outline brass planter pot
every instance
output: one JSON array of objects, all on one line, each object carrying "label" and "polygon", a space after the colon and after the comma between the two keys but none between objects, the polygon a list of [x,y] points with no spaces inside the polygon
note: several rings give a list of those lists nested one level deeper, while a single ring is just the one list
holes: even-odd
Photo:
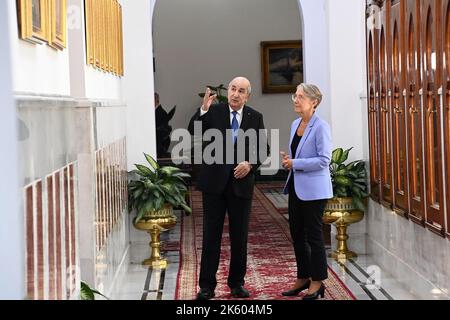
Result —
[{"label": "brass planter pot", "polygon": [[146,213],[144,217],[138,222],[134,224],[135,228],[148,232],[150,234],[151,240],[150,244],[151,250],[151,256],[147,259],[142,262],[143,265],[147,265],[151,266],[155,268],[166,268],[168,264],[167,259],[163,258],[160,251],[161,244],[160,239],[160,233],[168,230],[172,228],[176,225],[177,219],[173,212],[173,207],[167,203],[163,208],[159,210]]},{"label": "brass planter pot", "polygon": [[324,210],[323,222],[329,224],[333,224],[336,226],[338,234],[335,236],[338,241],[338,248],[329,255],[337,260],[347,259],[357,257],[357,254],[347,248],[347,240],[349,237],[346,232],[349,225],[360,221],[364,218],[364,212],[356,209],[352,203],[352,198],[348,197],[342,198],[337,198],[329,199]]}]

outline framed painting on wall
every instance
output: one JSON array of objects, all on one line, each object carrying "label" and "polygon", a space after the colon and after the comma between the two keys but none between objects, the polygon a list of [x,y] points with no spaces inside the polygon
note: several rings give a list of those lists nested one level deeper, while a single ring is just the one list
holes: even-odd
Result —
[{"label": "framed painting on wall", "polygon": [[49,38],[48,14],[49,14],[48,8],[48,4],[47,0],[17,0],[18,15],[19,27],[19,33],[21,38],[28,41],[35,42],[48,42]]},{"label": "framed painting on wall", "polygon": [[292,93],[296,91],[296,86],[303,82],[303,57],[302,44],[301,40],[296,40],[292,41],[271,41],[261,42],[261,55],[262,77],[262,89],[263,93]]},{"label": "framed painting on wall", "polygon": [[50,12],[50,16],[52,17],[51,22],[51,45],[58,49],[63,49],[67,47],[67,0],[49,0]]}]

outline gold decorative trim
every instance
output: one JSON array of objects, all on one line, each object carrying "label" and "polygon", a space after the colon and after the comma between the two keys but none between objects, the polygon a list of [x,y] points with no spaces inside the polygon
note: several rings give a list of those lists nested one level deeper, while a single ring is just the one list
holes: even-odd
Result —
[{"label": "gold decorative trim", "polygon": [[119,76],[124,76],[123,65],[123,38],[122,15],[122,8],[117,0],[85,0],[86,32],[86,36],[87,64],[99,70]]}]

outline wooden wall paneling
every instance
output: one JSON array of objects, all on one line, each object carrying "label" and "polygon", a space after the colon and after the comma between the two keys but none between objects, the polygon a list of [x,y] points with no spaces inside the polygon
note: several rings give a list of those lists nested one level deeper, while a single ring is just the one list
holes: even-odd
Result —
[{"label": "wooden wall paneling", "polygon": [[390,13],[390,1],[387,1],[383,7],[381,13],[380,51],[379,65],[380,83],[380,149],[381,171],[381,203],[387,207],[392,208],[393,197],[392,178],[393,178],[392,169],[391,116],[389,90],[390,79],[388,71],[390,67],[390,56],[388,53],[390,50],[390,39],[389,35],[390,23],[389,19]]},{"label": "wooden wall paneling", "polygon": [[447,223],[446,228],[446,235],[450,240],[450,0],[442,0],[442,25],[443,23],[442,33],[443,51],[442,49],[443,65],[443,78],[442,76],[443,93],[442,98],[443,98],[444,128],[444,143],[445,147],[444,151],[445,157],[445,168],[446,175],[445,179],[446,199],[446,219]]},{"label": "wooden wall paneling", "polygon": [[424,113],[425,145],[425,169],[427,193],[426,204],[426,226],[432,231],[443,236],[445,232],[444,223],[444,208],[442,154],[443,150],[443,145],[441,137],[441,115],[442,109],[440,97],[438,93],[441,86],[442,78],[442,61],[441,54],[442,50],[441,25],[441,0],[423,0],[421,3],[421,15],[423,19],[421,31],[422,40],[423,74],[424,75],[422,100]]},{"label": "wooden wall paneling", "polygon": [[422,118],[422,109],[419,91],[422,86],[421,71],[420,38],[420,5],[419,1],[413,0],[406,0],[406,17],[405,21],[406,43],[406,64],[405,71],[406,81],[407,117],[408,140],[409,190],[409,203],[410,207],[409,214],[409,218],[416,223],[424,226],[425,222],[425,210],[424,206],[425,200],[424,193],[425,189],[424,178],[423,151]]},{"label": "wooden wall paneling", "polygon": [[405,85],[405,32],[404,28],[405,14],[405,2],[398,1],[391,7],[389,38],[391,39],[390,62],[389,76],[391,80],[388,93],[391,113],[392,131],[392,139],[391,143],[392,147],[393,189],[395,195],[393,199],[393,210],[404,217],[408,217],[408,181],[406,131],[406,113],[405,100],[406,96]]},{"label": "wooden wall paneling", "polygon": [[[368,110],[369,136],[370,172],[370,182],[371,198],[375,201],[379,202],[380,198],[380,172],[379,149],[379,135],[378,131],[379,123],[379,79],[377,70],[379,65],[379,46],[377,41],[379,37],[379,32],[375,25],[376,21],[368,21],[367,26],[371,26],[366,29],[367,35],[367,53],[368,95]],[[376,18],[368,15],[367,19],[376,19]]]}]

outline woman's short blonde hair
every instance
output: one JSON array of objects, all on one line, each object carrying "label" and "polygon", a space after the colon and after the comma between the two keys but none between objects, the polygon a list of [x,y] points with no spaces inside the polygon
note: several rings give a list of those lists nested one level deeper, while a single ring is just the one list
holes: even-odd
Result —
[{"label": "woman's short blonde hair", "polygon": [[298,90],[300,87],[303,91],[306,97],[312,100],[317,100],[317,105],[314,107],[316,108],[318,107],[322,100],[323,95],[322,94],[319,88],[315,85],[311,84],[301,83],[297,88]]}]

